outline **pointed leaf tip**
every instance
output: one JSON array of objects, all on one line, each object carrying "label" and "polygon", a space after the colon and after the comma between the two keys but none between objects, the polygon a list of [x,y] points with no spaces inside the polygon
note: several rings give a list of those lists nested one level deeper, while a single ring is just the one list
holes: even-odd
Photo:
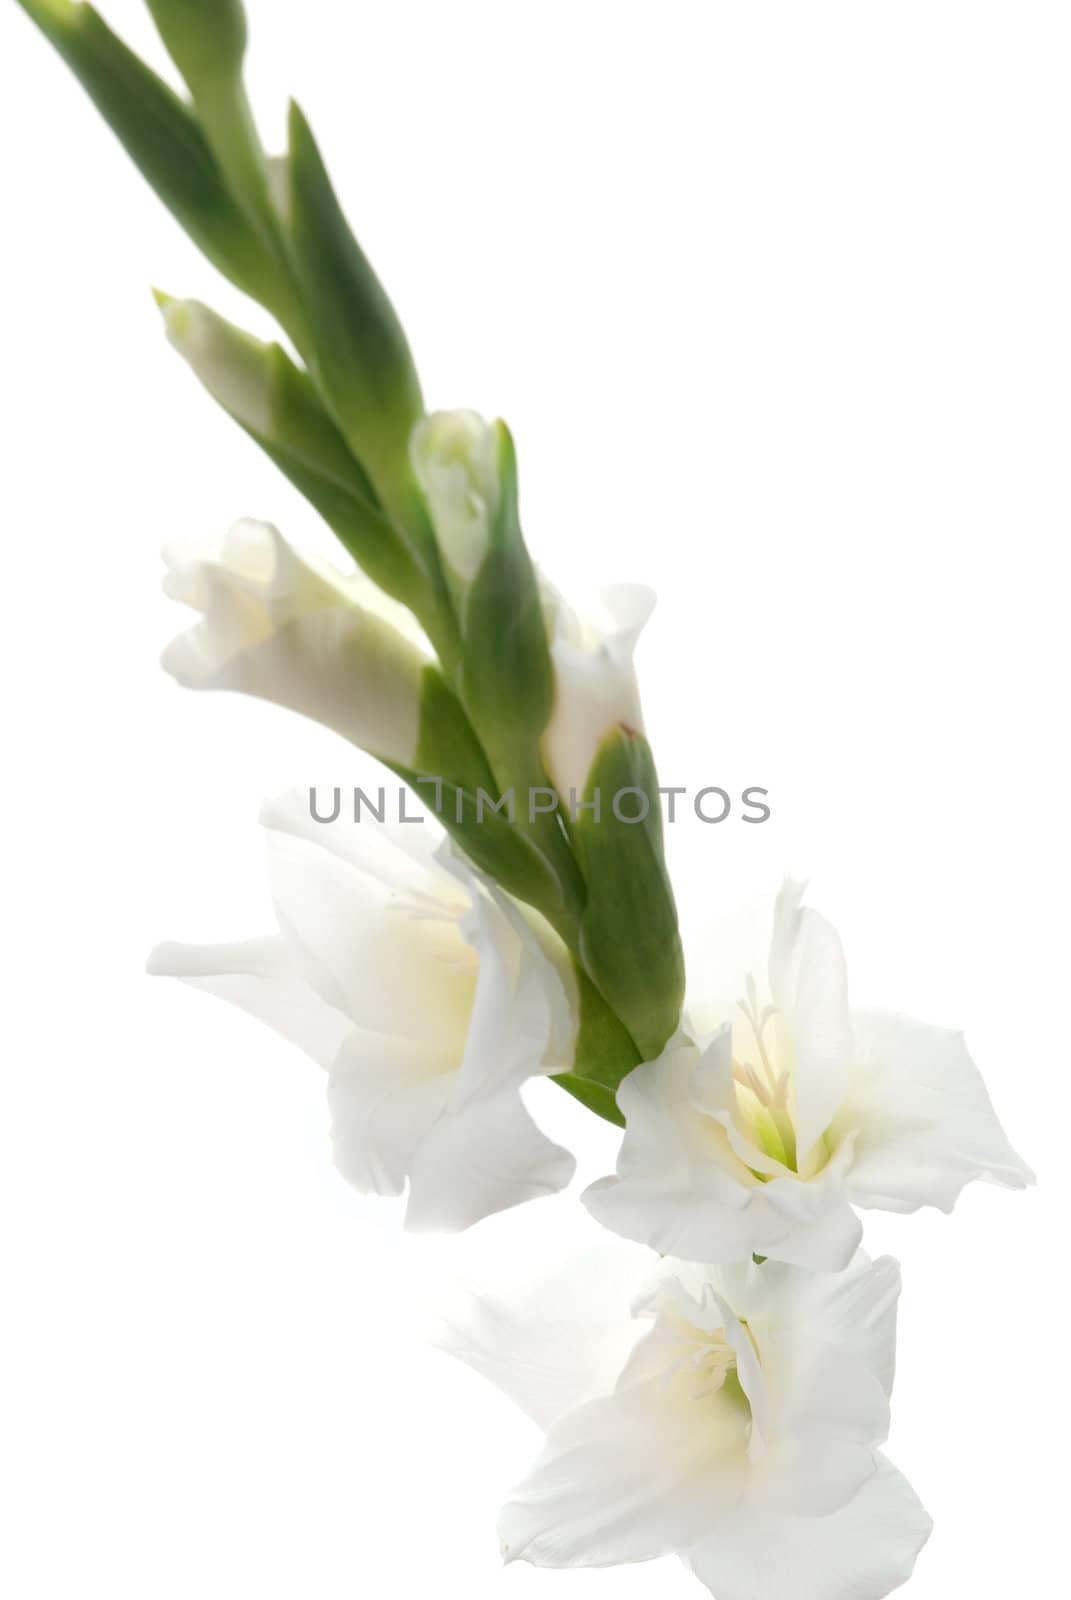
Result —
[{"label": "pointed leaf tip", "polygon": [[288,138],[292,147],[295,136],[299,138],[312,138],[310,125],[299,103],[295,98],[291,97],[288,101],[287,108],[287,124]]}]

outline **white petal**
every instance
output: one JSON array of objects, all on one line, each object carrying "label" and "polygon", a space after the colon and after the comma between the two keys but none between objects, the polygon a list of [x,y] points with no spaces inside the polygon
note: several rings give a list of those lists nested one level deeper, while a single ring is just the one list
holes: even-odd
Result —
[{"label": "white petal", "polygon": [[336,1164],[344,1176],[360,1191],[394,1196],[402,1192],[415,1152],[441,1113],[449,1090],[449,1077],[438,1071],[436,1059],[416,1043],[353,1031],[340,1051],[329,1077],[328,1098],[333,1117],[332,1140]]},{"label": "white petal", "polygon": [[765,1377],[752,1337],[726,1299],[713,1290],[713,1295],[719,1308],[721,1326],[737,1357],[737,1375],[750,1407],[751,1419],[748,1449],[749,1460],[754,1462],[764,1455],[769,1444],[771,1423],[769,1392]]},{"label": "white petal", "polygon": [[468,873],[472,906],[461,920],[461,932],[478,956],[479,968],[463,1057],[450,1102],[455,1109],[478,1095],[490,1094],[509,1085],[517,1087],[533,1075],[568,1069],[572,1064],[572,1043],[576,1033],[563,983],[524,918],[493,885],[482,886]]},{"label": "white petal", "polygon": [[721,1511],[728,1516],[738,1506],[746,1463],[747,1413],[743,1406],[709,1406],[697,1420],[695,1402],[678,1407],[666,1382],[660,1378],[591,1402],[566,1416],[551,1428],[543,1453],[500,1513],[499,1530],[503,1557],[551,1567],[598,1566],[646,1560],[694,1545]]},{"label": "white petal", "polygon": [[758,1187],[731,1150],[723,1126],[696,1111],[690,1100],[690,1086],[698,1053],[692,1045],[674,1041],[657,1061],[639,1066],[625,1078],[618,1091],[618,1102],[628,1121],[619,1156],[617,1175],[590,1186],[582,1201],[598,1222],[663,1254],[708,1261],[743,1259],[752,1253],[752,1224],[747,1212],[751,1191]]},{"label": "white petal", "polygon": [[1033,1182],[1033,1174],[1008,1143],[977,1070],[968,1053],[961,1034],[888,1014],[862,1013],[855,1016],[861,1070],[857,1094],[843,1113],[860,1127],[848,1183],[849,1193],[856,1204],[906,1212],[928,1204],[950,1212],[963,1185],[978,1177],[1016,1189]]},{"label": "white petal", "polygon": [[823,1172],[806,1182],[792,1178],[776,1179],[754,1191],[749,1209],[754,1253],[815,1270],[839,1270],[853,1258],[862,1237],[862,1225],[846,1199],[843,1178],[835,1171]]},{"label": "white petal", "polygon": [[473,581],[484,559],[500,499],[497,433],[495,427],[471,410],[433,412],[416,423],[409,440],[409,457],[416,477],[425,495],[440,545],[450,567],[465,583]]},{"label": "white petal", "polygon": [[543,740],[546,765],[559,793],[568,801],[571,789],[582,795],[595,752],[605,735],[618,724],[642,733],[643,719],[632,655],[640,634],[655,605],[654,592],[641,585],[616,585],[600,595],[599,616],[581,622],[547,581],[541,579],[556,688],[554,707]]},{"label": "white petal", "polygon": [[411,765],[417,751],[423,673],[430,657],[384,613],[384,606],[371,589],[327,566],[298,555],[271,525],[247,521],[236,524],[214,551],[178,543],[164,550],[169,569],[164,592],[202,611],[202,620],[167,647],[162,664],[183,686],[199,689],[230,689],[272,701],[321,722],[380,758]]},{"label": "white petal", "polygon": [[734,1145],[732,1114],[717,1108],[733,1098],[728,1030],[722,1029],[701,1053],[687,1041],[674,1040],[657,1061],[639,1066],[622,1082],[617,1098],[627,1122],[616,1174],[588,1188],[582,1200],[598,1222],[663,1254],[710,1263],[741,1261],[757,1254],[823,1269],[844,1266],[857,1249],[862,1230],[845,1197],[840,1154],[811,1180],[787,1176],[763,1184],[748,1169]]},{"label": "white petal", "polygon": [[444,868],[433,829],[388,829],[373,823],[317,824],[302,797],[289,796],[265,808],[272,886],[279,923],[311,985],[354,1022],[358,1035],[332,1085],[338,1163],[357,1186],[395,1194],[410,1179],[408,1227],[459,1230],[491,1213],[562,1188],[573,1174],[573,1158],[544,1138],[523,1108],[518,1091],[524,1079],[548,1069],[551,1040],[561,1048],[569,1010],[562,983],[519,910],[452,861]]},{"label": "white petal", "polygon": [[768,1449],[755,1461],[748,1492],[749,1506],[791,1515],[826,1515],[845,1503],[875,1468],[875,1448],[887,1436],[898,1277],[894,1262],[869,1263],[861,1257],[842,1274],[816,1274],[773,1263],[727,1267],[710,1273],[713,1285],[747,1327],[758,1352],[768,1411],[763,1427]]},{"label": "white petal", "polygon": [[896,1314],[901,1285],[899,1264],[887,1255],[871,1262],[862,1251],[840,1272],[801,1271],[772,1261],[749,1273],[745,1284],[732,1292],[739,1314],[746,1318],[760,1317],[803,1329],[815,1339],[840,1348],[856,1356],[876,1378],[887,1396],[891,1393],[895,1367]]},{"label": "white petal", "polygon": [[460,1065],[475,979],[475,959],[458,929],[456,912],[394,890],[390,882],[378,882],[350,861],[340,842],[347,835],[372,838],[381,829],[376,823],[322,825],[322,836],[303,837],[270,827],[267,835],[269,872],[278,923],[311,985],[362,1029],[437,1044],[444,1069]]},{"label": "white petal", "polygon": [[298,1046],[325,1068],[330,1068],[352,1025],[347,1017],[329,1004],[306,982],[282,939],[267,938],[207,946],[163,943],[152,952],[147,967],[151,974],[177,977],[196,987],[237,1005]]},{"label": "white petal", "polygon": [[186,688],[232,690],[275,703],[325,725],[353,744],[381,758],[410,767],[415,761],[419,736],[421,677],[426,663],[380,619],[357,610],[340,608],[299,617],[279,625],[262,643],[249,646],[224,664],[215,665],[195,631],[176,640],[164,653],[162,666]]},{"label": "white petal", "polygon": [[761,1007],[769,998],[767,974],[777,898],[766,894],[752,897],[714,921],[702,923],[689,930],[685,939],[690,958],[686,1009],[696,1037],[710,1035],[726,1023],[739,1024],[741,1019],[740,1002],[746,995],[749,977],[756,983]]},{"label": "white petal", "polygon": [[486,886],[448,851],[439,825],[387,827],[371,821],[322,824],[312,818],[306,795],[288,794],[265,806],[261,817],[268,829],[269,867],[279,923],[306,963],[308,979],[364,1029],[436,1045],[443,1068],[455,1071],[450,1107],[545,1071],[559,1070],[570,1062],[575,1023],[562,981],[520,910],[492,886]]},{"label": "white petal", "polygon": [[770,1327],[756,1331],[772,1408],[767,1451],[753,1472],[749,1495],[751,1505],[789,1515],[824,1516],[844,1505],[875,1470],[875,1449],[887,1436],[889,1420],[888,1397],[875,1375],[849,1350],[814,1339],[799,1325],[791,1327]]},{"label": "white petal", "polygon": [[475,908],[476,890],[480,889],[501,914],[498,924],[504,921],[515,937],[505,941],[505,948],[518,950],[526,958],[540,953],[549,964],[558,981],[545,983],[546,997],[550,1005],[550,1032],[544,1068],[546,1072],[572,1069],[579,1010],[577,977],[573,959],[559,936],[538,912],[512,898],[460,853],[449,836],[444,836],[435,852],[435,867],[453,879],[463,892],[467,911],[463,924],[466,935],[477,949],[483,932]]},{"label": "white petal", "polygon": [[841,941],[832,926],[812,909],[800,906],[804,886],[788,881],[778,896],[769,964],[770,991],[792,1045],[794,1059],[792,1081],[798,1147],[801,1160],[828,1127],[845,1098],[854,1057],[852,1025],[848,1006],[846,969]]},{"label": "white petal", "polygon": [[632,1302],[651,1269],[652,1259],[647,1250],[615,1241],[585,1251],[509,1300],[496,1295],[467,1295],[459,1308],[441,1324],[435,1343],[468,1364],[507,1394],[522,1410],[545,1429],[568,1412],[612,1390],[644,1327],[631,1316]]},{"label": "white petal", "polygon": [[310,564],[299,560],[273,525],[250,519],[239,519],[225,533],[171,541],[161,550],[166,569],[162,587],[168,598],[202,612],[207,611],[214,581],[222,570],[230,574],[237,592],[246,594],[247,602],[225,620],[234,625],[233,643],[220,633],[220,658],[267,632],[260,595],[269,595],[280,574],[286,575],[282,586],[298,597],[294,610],[338,604],[343,591]]},{"label": "white petal", "polygon": [[484,1217],[532,1199],[558,1192],[570,1182],[575,1169],[574,1157],[547,1139],[534,1124],[515,1089],[505,1089],[490,1097],[473,1101],[438,1120],[422,1142],[412,1161],[406,1226],[415,1231],[461,1231]]},{"label": "white petal", "polygon": [[[681,1363],[682,1353],[687,1357],[711,1335],[730,1345],[736,1353],[736,1374],[750,1409],[748,1457],[758,1461],[766,1449],[770,1420],[769,1395],[756,1346],[729,1299],[719,1289],[721,1275],[714,1269],[697,1267],[690,1270],[685,1262],[662,1260],[634,1305],[634,1316],[653,1319],[652,1331],[637,1345],[619,1380],[618,1389],[658,1378],[683,1384],[685,1397],[695,1401],[695,1380]],[[700,1417],[700,1425],[708,1426],[708,1418]]]},{"label": "white petal", "polygon": [[905,1478],[881,1456],[876,1471],[846,1506],[826,1517],[772,1517],[745,1512],[719,1523],[718,1529],[688,1552],[685,1562],[718,1600],[861,1600],[880,1600],[910,1577],[916,1557],[929,1536],[933,1524]]},{"label": "white petal", "polygon": [[370,819],[357,823],[343,813],[335,823],[320,822],[312,814],[308,790],[289,790],[264,802],[260,816],[261,825],[272,832],[291,835],[332,854],[361,874],[375,903],[398,899],[415,905],[424,901],[451,918],[462,914],[470,898],[455,876],[439,861],[439,854],[446,837],[441,825],[429,815],[418,823],[390,825]]}]

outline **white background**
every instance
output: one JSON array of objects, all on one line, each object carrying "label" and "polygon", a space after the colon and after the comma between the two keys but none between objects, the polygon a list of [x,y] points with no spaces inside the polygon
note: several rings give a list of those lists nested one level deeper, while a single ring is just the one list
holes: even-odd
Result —
[{"label": "white background", "polygon": [[[772,822],[671,829],[671,856],[688,914],[714,912],[793,867],[846,938],[855,996],[964,1028],[1012,1139],[1042,1178],[1026,1196],[976,1186],[953,1216],[867,1217],[868,1245],[900,1255],[906,1279],[891,1454],[917,1486],[938,1524],[910,1589],[915,1599],[1050,1592],[1065,1566],[1066,1256],[1068,1130],[1066,654],[1071,242],[1068,221],[1071,17],[1062,3],[719,3],[253,0],[252,92],[273,144],[291,91],[311,114],[356,227],[406,319],[432,406],[468,405],[509,418],[520,445],[527,533],[539,560],[568,591],[612,577],[650,580],[662,599],[641,655],[647,714],[665,782],[771,789]],[[64,70],[13,4],[0,7],[0,147],[4,148],[3,681],[6,693],[4,1242],[3,1589],[15,1599],[351,1596],[675,1596],[701,1592],[677,1565],[569,1575],[498,1566],[493,1514],[536,1446],[535,1431],[495,1391],[421,1346],[419,1307],[460,1262],[502,1263],[571,1237],[576,1196],[493,1221],[458,1243],[405,1239],[394,1209],[355,1196],[331,1170],[319,1072],[243,1016],[141,972],[154,940],[237,936],[269,928],[255,817],[261,796],[288,784],[375,779],[361,759],[274,708],[180,693],[156,670],[156,654],[182,620],[158,595],[158,545],[252,513],[328,550],[311,512],[208,402],[163,342],[150,282],[265,326],[201,261],[140,182]],[[595,1177],[612,1162],[613,1135],[549,1086],[538,1107]],[[115,0],[104,12],[161,63],[143,7]]]}]

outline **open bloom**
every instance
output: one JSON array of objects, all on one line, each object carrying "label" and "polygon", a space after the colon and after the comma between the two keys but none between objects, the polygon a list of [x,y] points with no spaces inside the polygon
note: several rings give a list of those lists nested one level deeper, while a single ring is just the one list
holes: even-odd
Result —
[{"label": "open bloom", "polygon": [[581,619],[545,580],[540,580],[555,681],[555,696],[552,714],[542,740],[547,771],[564,801],[583,796],[595,755],[606,736],[620,726],[636,734],[644,730],[633,656],[637,641],[656,604],[653,591],[641,585],[622,584],[608,587],[599,594],[596,613]]},{"label": "open bloom", "polygon": [[851,1205],[906,1212],[928,1204],[950,1211],[964,1184],[978,1177],[1011,1187],[1025,1187],[1033,1175],[1009,1145],[960,1034],[894,1015],[850,1010],[842,944],[828,921],[801,904],[802,886],[788,882],[778,896],[765,950],[750,949],[744,936],[718,976],[740,975],[692,1011],[689,1030],[678,1033],[658,1059],[635,1069],[618,1089],[618,1102],[628,1122],[615,1175],[589,1188],[584,1201],[602,1224],[660,1250],[693,1260],[738,1261],[756,1254],[807,1266],[836,1268],[850,1259],[862,1232]]},{"label": "open bloom", "polygon": [[393,604],[357,573],[347,577],[325,562],[297,554],[271,525],[243,519],[215,542],[180,542],[165,547],[165,594],[203,614],[197,624],[174,640],[164,653],[163,665],[183,686],[199,689],[230,689],[275,702],[320,722],[376,756],[408,765],[415,762],[419,736],[422,673],[430,661],[419,631],[402,607]]},{"label": "open bloom", "polygon": [[434,412],[415,424],[410,440],[410,457],[415,475],[424,492],[438,540],[450,568],[461,581],[470,582],[478,572],[488,548],[500,498],[498,439],[495,428],[472,410]]},{"label": "open bloom", "polygon": [[499,1527],[503,1555],[547,1567],[602,1566],[677,1554],[719,1600],[877,1600],[906,1579],[932,1524],[907,1482],[876,1449],[887,1433],[900,1271],[889,1257],[871,1263],[861,1254],[840,1274],[815,1274],[777,1263],[705,1269],[667,1260],[658,1265],[623,1247],[585,1256],[516,1305],[476,1300],[444,1330],[439,1342],[494,1381],[548,1432],[543,1451],[502,1510]]},{"label": "open bloom", "polygon": [[292,795],[265,807],[270,877],[280,934],[223,946],[163,945],[151,957],[150,971],[175,976],[241,1006],[305,1049],[327,1069],[335,1158],[343,1174],[361,1191],[396,1196],[408,1185],[407,1227],[457,1231],[494,1212],[566,1186],[574,1169],[573,1159],[539,1132],[521,1101],[520,1088],[526,1078],[565,1068],[572,1056],[572,1007],[562,981],[532,928],[512,901],[468,872],[431,821],[390,830],[376,824],[314,823],[303,797]]}]

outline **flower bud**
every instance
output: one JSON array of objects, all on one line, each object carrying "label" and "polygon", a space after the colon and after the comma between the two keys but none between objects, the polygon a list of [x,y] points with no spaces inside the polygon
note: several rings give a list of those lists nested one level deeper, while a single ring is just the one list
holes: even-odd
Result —
[{"label": "flower bud", "polygon": [[581,621],[545,581],[541,594],[554,676],[553,709],[542,740],[544,763],[568,813],[570,840],[584,875],[587,895],[580,926],[580,949],[587,972],[646,1060],[658,1053],[677,1026],[683,995],[683,960],[673,896],[665,866],[657,774],[644,731],[632,653],[656,600],[652,591],[640,585],[620,585],[602,591],[598,616]]},{"label": "flower bud", "polygon": [[405,613],[386,602],[372,587],[295,553],[272,526],[248,520],[237,523],[213,549],[172,546],[163,552],[169,569],[164,585],[167,595],[203,613],[200,621],[168,646],[162,665],[184,686],[199,689],[231,689],[279,704],[326,725],[379,759],[414,766],[420,741],[423,680],[430,659],[417,640],[404,634]]},{"label": "flower bud", "polygon": [[179,300],[156,291],[156,299],[162,313],[169,342],[186,361],[211,396],[243,426],[255,434],[269,438],[273,432],[274,397],[272,391],[271,372],[265,358],[269,346],[233,326],[196,300]]},{"label": "flower bud", "polygon": [[464,409],[431,413],[416,424],[410,437],[410,458],[414,472],[425,496],[440,548],[452,575],[466,585],[474,579],[488,550],[500,500],[497,431],[476,412]]},{"label": "flower bud", "polygon": [[424,596],[421,577],[404,542],[375,506],[373,489],[320,400],[310,380],[279,345],[261,342],[195,301],[182,301],[157,293],[169,340],[216,402],[243,427],[318,511],[368,576],[392,597],[419,611]]},{"label": "flower bud", "polygon": [[642,585],[615,585],[601,592],[599,616],[582,621],[544,579],[541,584],[555,683],[554,707],[542,741],[547,769],[566,806],[573,795],[582,800],[597,751],[605,738],[616,727],[633,734],[643,733],[643,720],[633,658],[636,642],[656,603],[653,591]]}]

